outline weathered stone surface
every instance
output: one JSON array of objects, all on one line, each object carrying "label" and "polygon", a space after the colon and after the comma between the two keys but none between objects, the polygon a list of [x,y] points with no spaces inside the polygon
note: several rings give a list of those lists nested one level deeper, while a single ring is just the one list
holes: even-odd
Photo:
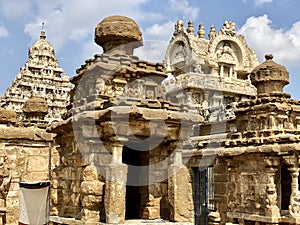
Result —
[{"label": "weathered stone surface", "polygon": [[94,166],[90,166],[92,165],[88,166],[84,169],[83,174],[83,180],[86,181],[97,181],[98,177],[98,172],[96,167]]},{"label": "weathered stone surface", "polygon": [[83,194],[90,195],[97,195],[95,196],[103,195],[103,189],[104,183],[96,180],[92,181],[83,181],[81,184],[81,191]]},{"label": "weathered stone surface", "polygon": [[[138,26],[135,21],[127,17],[121,16],[111,16],[104,19],[96,26],[95,31],[95,42],[104,48],[104,53],[119,45],[123,45],[132,42],[135,47],[142,45],[142,34]],[[104,44],[113,43],[114,45],[109,47]]]},{"label": "weathered stone surface", "polygon": [[108,223],[115,224],[124,223],[125,219],[125,209],[126,211],[125,204],[126,189],[127,171],[127,166],[123,164],[109,164],[106,168],[106,174],[105,193],[105,197],[104,201],[105,205],[106,221]]},{"label": "weathered stone surface", "polygon": [[190,183],[189,170],[184,166],[174,164],[170,166],[168,173],[170,174],[168,181],[168,196],[171,208],[171,213],[170,217],[171,221],[178,222],[193,222],[193,202],[191,190],[192,190]]},{"label": "weathered stone surface", "polygon": [[0,124],[5,124],[10,123],[15,124],[17,121],[16,114],[13,110],[9,110],[2,108],[0,108]]},{"label": "weathered stone surface", "polygon": [[31,98],[25,102],[23,109],[24,112],[27,113],[42,113],[47,114],[48,112],[48,105],[45,99],[38,97],[33,97]]},{"label": "weathered stone surface", "polygon": [[289,74],[285,67],[274,62],[273,59],[273,54],[269,54],[265,56],[266,60],[265,62],[254,68],[252,72],[251,73],[251,83],[257,87],[257,94],[274,93],[282,93],[283,91],[283,87],[289,83]]}]

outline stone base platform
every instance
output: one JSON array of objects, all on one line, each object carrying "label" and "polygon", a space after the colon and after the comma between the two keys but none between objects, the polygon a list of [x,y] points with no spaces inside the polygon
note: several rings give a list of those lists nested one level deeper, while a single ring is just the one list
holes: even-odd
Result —
[{"label": "stone base platform", "polygon": [[[135,225],[160,225],[158,224],[167,225],[193,225],[193,223],[189,222],[171,222],[159,219],[155,220],[150,220],[139,219],[135,220],[126,220],[124,224]],[[50,225],[58,225],[62,224],[67,225],[84,225],[85,223],[79,220],[76,220],[72,218],[66,218],[55,216],[51,216],[50,219]],[[106,223],[95,223],[97,224],[92,224],[95,225],[110,225]]]}]

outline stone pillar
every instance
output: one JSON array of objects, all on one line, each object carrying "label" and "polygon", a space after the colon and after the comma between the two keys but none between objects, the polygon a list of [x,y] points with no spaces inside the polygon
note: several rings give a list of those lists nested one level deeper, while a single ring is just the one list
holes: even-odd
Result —
[{"label": "stone pillar", "polygon": [[233,67],[234,66],[230,65],[229,70],[229,77],[232,78],[233,76]]},{"label": "stone pillar", "polygon": [[193,206],[192,191],[192,187],[190,181],[190,177],[188,168],[182,164],[182,159],[181,152],[175,152],[175,158],[174,163],[169,167],[168,172],[169,176],[168,183],[168,197],[171,208],[170,211],[170,220],[176,222],[193,222]]},{"label": "stone pillar", "polygon": [[[292,182],[291,183],[291,192],[292,194],[298,192],[299,190],[298,184],[299,170],[298,166],[295,165],[295,166],[290,167],[289,170],[291,173]],[[293,200],[293,199],[291,194],[290,203],[291,205]]]},{"label": "stone pillar", "polygon": [[276,172],[278,169],[279,162],[277,158],[275,157],[266,157],[265,160],[267,164],[267,168],[266,171],[268,182],[266,186],[266,203],[265,215],[271,217],[280,217],[280,211],[277,204],[277,191],[275,182],[275,178]]},{"label": "stone pillar", "polygon": [[82,208],[81,212],[82,216],[81,220],[89,224],[96,224],[100,222],[100,205],[102,201],[103,193],[103,189],[104,183],[99,181],[98,176],[97,168],[95,166],[91,165],[85,168],[83,172],[83,181],[81,184],[81,191],[80,189],[81,195]]},{"label": "stone pillar", "polygon": [[224,67],[225,66],[221,65],[220,70],[220,77],[223,77],[224,75]]},{"label": "stone pillar", "polygon": [[122,155],[123,145],[119,142],[114,142],[112,145],[112,153],[113,157],[112,161],[106,168],[106,179],[105,194],[105,198],[104,202],[105,204],[106,222],[110,224],[121,224],[125,222],[126,198],[126,193],[127,171],[128,170],[127,165],[122,163]]},{"label": "stone pillar", "polygon": [[284,158],[288,165],[290,165],[290,169],[289,167],[288,169],[290,172],[292,180],[291,181],[291,192],[289,210],[289,214],[293,217],[299,217],[300,215],[300,202],[299,204],[300,194],[298,182],[299,173],[298,158],[297,156],[290,156]]}]

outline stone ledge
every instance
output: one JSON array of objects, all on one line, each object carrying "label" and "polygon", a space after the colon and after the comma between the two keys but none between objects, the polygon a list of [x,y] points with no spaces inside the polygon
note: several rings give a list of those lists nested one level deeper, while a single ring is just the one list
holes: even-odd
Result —
[{"label": "stone ledge", "polygon": [[[139,219],[135,220],[126,220],[124,224],[141,225],[155,225],[159,224],[170,225],[193,225],[193,223],[189,222],[171,222],[159,219],[155,220],[148,220]],[[80,220],[76,220],[75,218],[67,218],[56,216],[50,216],[50,225],[60,224],[75,225],[82,225],[87,224]],[[108,225],[107,223],[103,223],[99,222],[92,225]]]}]

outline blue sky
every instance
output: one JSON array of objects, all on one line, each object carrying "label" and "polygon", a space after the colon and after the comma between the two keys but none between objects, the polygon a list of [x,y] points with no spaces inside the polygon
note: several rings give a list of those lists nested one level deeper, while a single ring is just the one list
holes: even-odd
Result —
[{"label": "blue sky", "polygon": [[[238,33],[246,36],[247,43],[257,54],[261,63],[266,53],[273,53],[275,61],[286,66],[290,74],[290,84],[285,88],[286,92],[291,93],[293,98],[300,99],[300,15],[297,11],[300,7],[300,0],[232,0],[228,1],[222,0],[112,0],[108,1],[100,0],[56,0],[52,1],[44,0],[0,0],[0,75],[1,79],[0,86],[0,95],[3,94],[27,60],[28,49],[39,37],[42,22],[45,22],[45,29],[48,39],[56,50],[56,55],[61,66],[70,77],[74,76],[77,68],[96,53],[102,53],[101,48],[93,43],[94,28],[104,17],[117,14],[133,18],[141,28],[146,45],[152,41],[159,42],[161,46],[157,50],[157,59],[162,60],[163,54],[162,49],[166,46],[172,35],[175,22],[179,19],[183,19],[186,25],[189,19],[193,20],[196,31],[200,21],[204,24],[207,34],[211,25],[215,25],[219,31],[225,19],[236,23]],[[140,55],[147,59],[148,55],[140,51]]]}]

